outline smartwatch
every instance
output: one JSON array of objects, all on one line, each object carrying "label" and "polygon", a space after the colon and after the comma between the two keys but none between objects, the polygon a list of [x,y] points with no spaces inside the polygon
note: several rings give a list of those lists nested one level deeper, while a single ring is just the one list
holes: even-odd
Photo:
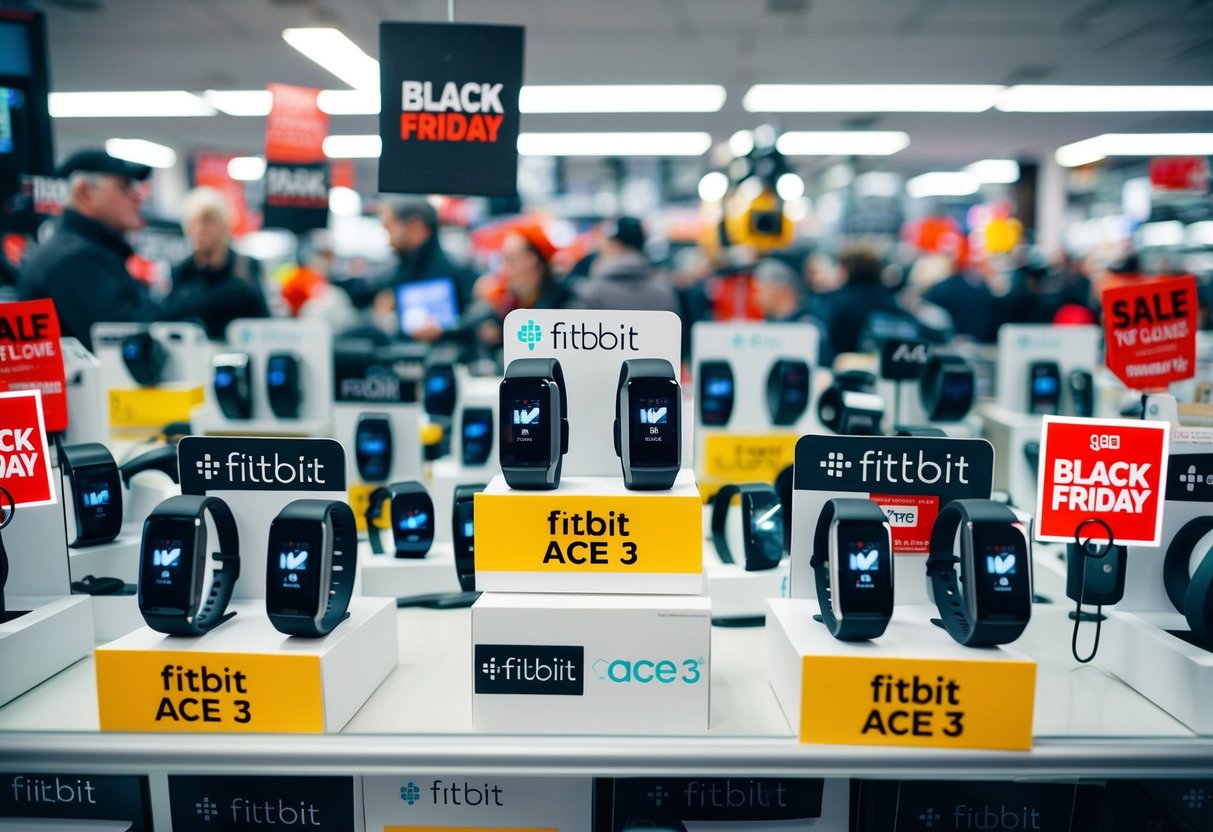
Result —
[{"label": "smartwatch", "polygon": [[290,353],[270,353],[266,360],[266,386],[268,403],[273,414],[280,419],[298,419],[302,396],[300,386],[300,369],[298,357]]},{"label": "smartwatch", "polygon": [[1199,543],[1213,528],[1213,515],[1206,514],[1189,521],[1173,537],[1165,555],[1163,580],[1168,597],[1177,610],[1184,614],[1194,635],[1204,644],[1213,647],[1213,545],[1206,550],[1195,570],[1191,572],[1191,564]]},{"label": "smartwatch", "polygon": [[1044,361],[1031,363],[1028,368],[1028,410],[1029,414],[1056,415],[1060,410],[1060,370],[1057,362]]},{"label": "smartwatch", "polygon": [[477,467],[485,465],[489,461],[493,448],[493,414],[491,408],[483,407],[466,407],[462,410],[460,427],[461,435],[461,449],[462,465],[469,467]]},{"label": "smartwatch", "polygon": [[969,412],[973,403],[976,386],[975,374],[972,367],[962,357],[951,355],[931,355],[928,359],[920,383],[920,396],[929,420],[933,422],[954,422],[963,419]]},{"label": "smartwatch", "polygon": [[821,621],[835,638],[844,641],[859,641],[877,638],[884,633],[892,616],[894,601],[892,535],[886,514],[877,504],[867,499],[835,498],[826,501],[817,522],[810,563],[814,570]]},{"label": "smartwatch", "polygon": [[315,499],[299,499],[288,503],[271,522],[268,541],[266,585],[266,607],[268,616],[275,629],[287,635],[314,638],[325,636],[350,615],[347,611],[352,596],[356,570],[357,533],[352,509],[344,502]]},{"label": "smartwatch", "polygon": [[484,490],[488,485],[482,483],[459,485],[454,488],[452,519],[452,536],[456,569],[461,590],[465,592],[475,591],[474,520],[474,496]]},{"label": "smartwatch", "polygon": [[1067,378],[1073,414],[1077,417],[1089,418],[1094,416],[1095,406],[1095,395],[1093,374],[1084,370],[1074,370],[1069,373]]},{"label": "smartwatch", "polygon": [[0,485],[0,626],[8,620],[6,611],[5,590],[9,572],[9,559],[4,545],[2,532],[4,528],[8,526],[15,514],[15,501],[11,493]]},{"label": "smartwatch", "polygon": [[433,417],[452,418],[456,404],[456,378],[453,364],[445,362],[435,362],[428,365],[425,370],[423,385],[423,408],[426,414]]},{"label": "smartwatch", "polygon": [[681,389],[670,362],[664,359],[630,359],[622,362],[617,388],[613,434],[615,454],[620,457],[625,487],[632,490],[667,490],[672,488],[681,467]]},{"label": "smartwatch", "polygon": [[[938,514],[931,534],[927,570],[940,616],[939,622],[958,643],[973,647],[1006,644],[1018,638],[1028,624],[1031,613],[1032,586],[1030,570],[1030,544],[1024,527],[1010,507],[990,500],[965,499],[948,502]],[[959,536],[960,555],[954,550]],[[959,580],[956,571],[957,563],[961,566]]]},{"label": "smartwatch", "polygon": [[734,403],[734,379],[731,365],[725,360],[708,360],[700,362],[697,382],[697,397],[699,414],[701,423],[706,426],[722,427],[729,423]]},{"label": "smartwatch", "polygon": [[169,476],[174,483],[180,483],[178,452],[176,445],[169,444],[155,447],[124,463],[119,468],[119,473],[123,486],[129,488],[131,480],[135,475],[147,470],[158,470]]},{"label": "smartwatch", "polygon": [[64,501],[74,518],[75,537],[69,542],[69,547],[81,547],[113,541],[120,534],[123,518],[122,486],[118,466],[108,449],[102,443],[84,443],[59,447],[59,458],[64,480],[71,492],[71,498]]},{"label": "smartwatch", "polygon": [[[225,612],[240,571],[239,544],[236,522],[228,505],[217,497],[183,495],[168,498],[159,504],[145,520],[141,541],[138,604],[146,624],[154,630],[171,635],[195,636],[204,634],[236,614]],[[207,581],[208,542],[205,515],[209,512],[216,529],[219,547],[213,554],[215,562],[208,590],[204,585]]]},{"label": "smartwatch", "polygon": [[247,420],[252,418],[252,409],[251,357],[245,353],[226,353],[217,355],[212,359],[213,371],[213,389],[217,403],[224,416],[230,420]]},{"label": "smartwatch", "polygon": [[766,483],[726,484],[715,495],[711,519],[712,538],[721,561],[726,564],[735,563],[725,533],[727,517],[732,499],[736,494],[740,497],[742,532],[746,571],[762,571],[775,568],[782,558],[784,543],[784,521],[781,502],[774,488]]},{"label": "smartwatch", "polygon": [[393,444],[390,417],[384,413],[364,413],[359,416],[354,435],[355,459],[359,477],[365,482],[384,482],[390,474],[392,466]]},{"label": "smartwatch", "polygon": [[881,435],[881,424],[884,413],[884,401],[876,394],[845,389],[836,382],[821,394],[818,403],[818,415],[823,426],[835,433],[842,435],[873,436]]},{"label": "smartwatch", "polygon": [[161,343],[146,330],[125,336],[121,343],[122,357],[127,370],[133,380],[142,387],[157,386],[162,381],[164,367],[167,361],[167,352]]},{"label": "smartwatch", "polygon": [[423,558],[431,548],[435,533],[435,514],[432,500],[426,487],[418,481],[407,481],[376,489],[371,493],[366,514],[368,536],[372,553],[378,555],[385,554],[379,530],[374,524],[374,518],[378,517],[385,502],[389,501],[390,523],[395,546],[395,558]]},{"label": "smartwatch", "polygon": [[801,417],[808,406],[811,374],[808,363],[801,359],[776,359],[768,375],[766,389],[768,410],[772,426],[793,426]]},{"label": "smartwatch", "polygon": [[555,359],[527,359],[511,361],[499,389],[500,461],[505,481],[512,489],[549,490],[559,486],[563,456],[568,450],[569,428],[565,381],[560,362]]}]

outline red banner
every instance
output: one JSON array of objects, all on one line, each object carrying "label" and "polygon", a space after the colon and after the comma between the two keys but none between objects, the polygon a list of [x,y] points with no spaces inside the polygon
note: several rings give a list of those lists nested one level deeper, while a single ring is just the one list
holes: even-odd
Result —
[{"label": "red banner", "polygon": [[[1111,528],[1117,544],[1160,545],[1170,433],[1170,423],[1045,417],[1042,433],[1035,533],[1037,540],[1073,543],[1077,528],[1087,519],[1102,519]],[[1100,539],[1101,529],[1093,524],[1084,529],[1084,537]]]},{"label": "red banner", "polygon": [[53,432],[66,430],[68,418],[64,363],[60,343],[60,326],[53,301],[49,299],[36,300],[0,304],[0,391],[41,391],[43,404],[38,406],[45,411],[45,428]]},{"label": "red banner", "polygon": [[318,106],[319,90],[282,84],[269,84],[268,88],[272,95],[272,107],[267,120],[266,157],[269,163],[317,163],[326,161],[322,143],[328,134],[329,118]]},{"label": "red banner", "polygon": [[1121,286],[1107,289],[1102,295],[1107,367],[1131,389],[1146,390],[1165,388],[1169,383],[1193,377],[1196,370],[1197,288],[1195,276],[1185,276],[1157,279],[1140,278]]},{"label": "red banner", "polygon": [[1150,159],[1149,177],[1152,187],[1158,191],[1198,193],[1203,194],[1209,191],[1209,167],[1205,157],[1196,156],[1162,157]]},{"label": "red banner", "polygon": [[0,483],[12,494],[16,507],[44,505],[56,502],[52,481],[52,470],[50,465],[41,394],[37,389],[0,393]]}]

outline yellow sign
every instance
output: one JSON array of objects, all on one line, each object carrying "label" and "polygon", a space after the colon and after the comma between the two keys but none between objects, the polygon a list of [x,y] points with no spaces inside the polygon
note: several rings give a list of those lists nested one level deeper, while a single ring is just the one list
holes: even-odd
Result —
[{"label": "yellow sign", "polygon": [[95,654],[101,730],[105,731],[160,732],[322,733],[325,728],[320,660],[314,655],[238,654],[159,650],[118,650],[99,648]]},{"label": "yellow sign", "polygon": [[[355,515],[356,525],[359,532],[366,532],[366,522],[365,517],[369,504],[370,495],[379,486],[358,483],[348,487],[348,502]],[[384,501],[380,513],[376,518],[376,528],[387,529],[390,524],[390,501]]]},{"label": "yellow sign", "polygon": [[699,479],[702,486],[706,480],[710,484],[758,482],[773,483],[780,472],[794,462],[795,446],[801,435],[794,433],[752,435],[711,434],[706,437],[702,464],[704,476]]},{"label": "yellow sign", "polygon": [[702,504],[696,496],[683,497],[622,495],[614,496],[551,496],[480,493],[475,496],[476,548],[476,570],[485,572],[640,573],[700,573],[702,569]]},{"label": "yellow sign", "polygon": [[147,388],[109,390],[109,417],[111,429],[160,427],[174,421],[189,421],[192,409],[204,400],[204,392],[202,386],[183,389]]},{"label": "yellow sign", "polygon": [[1036,667],[1033,661],[1007,660],[880,659],[854,656],[808,656],[803,657],[800,738],[803,743],[844,744],[1019,750],[1031,749]]}]

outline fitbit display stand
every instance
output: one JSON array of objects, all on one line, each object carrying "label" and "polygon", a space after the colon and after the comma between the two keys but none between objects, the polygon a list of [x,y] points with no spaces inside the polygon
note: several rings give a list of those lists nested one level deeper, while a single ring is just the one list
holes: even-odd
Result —
[{"label": "fitbit display stand", "polygon": [[[386,554],[374,555],[365,539],[359,541],[359,593],[366,596],[398,598],[420,595],[455,593],[460,591],[453,547],[448,530],[446,541],[436,540],[424,558],[397,558],[392,554],[391,531],[384,528],[377,533],[382,534]],[[436,531],[449,525],[449,513],[445,516],[436,510]]]},{"label": "fitbit display stand", "polygon": [[[471,377],[462,368],[456,367],[458,396],[452,431],[450,455],[433,462],[430,467],[430,488],[437,518],[451,517],[454,490],[457,486],[487,482],[500,473],[499,452],[497,445],[498,392],[500,377]],[[464,422],[469,408],[475,414],[491,413],[488,436],[491,446],[482,464],[469,464],[464,454]],[[439,521],[435,537],[435,541],[450,541],[450,525]]]},{"label": "fitbit display stand", "polygon": [[63,336],[60,340],[64,362],[69,422],[62,439],[67,445],[95,442],[106,443],[109,439],[109,420],[106,389],[102,386],[100,361],[75,338]]},{"label": "fitbit display stand", "polygon": [[[1060,372],[1060,390],[1051,391],[1059,399],[1058,415],[1074,415],[1074,408],[1065,382],[1070,372],[1079,370],[1095,374],[1099,364],[1102,329],[1093,325],[1055,326],[1044,324],[1007,324],[999,329],[997,345],[996,402],[1013,412],[1023,414],[1032,412],[1029,399],[1029,367],[1036,362],[1055,362]],[[1096,414],[1102,412],[1096,399]]]},{"label": "fitbit display stand", "polygon": [[[124,323],[95,323],[91,330],[95,354],[100,364],[101,388],[104,392],[101,404],[106,408],[111,429],[116,432],[137,432],[158,428],[175,421],[188,421],[192,409],[203,401],[203,389],[209,382],[210,358],[215,349],[198,324],[157,322],[150,324]],[[123,354],[126,336],[146,333],[161,351],[160,382],[145,387],[133,377]]]}]

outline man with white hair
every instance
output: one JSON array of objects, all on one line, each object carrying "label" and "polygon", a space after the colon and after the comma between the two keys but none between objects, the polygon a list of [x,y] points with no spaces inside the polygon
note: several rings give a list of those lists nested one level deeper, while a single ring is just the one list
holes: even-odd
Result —
[{"label": "man with white hair", "polygon": [[158,309],[149,296],[146,285],[132,277],[125,266],[133,251],[123,235],[142,227],[140,183],[148,178],[151,168],[115,158],[100,150],[87,150],[71,155],[56,173],[69,182],[69,200],[51,238],[29,259],[19,282],[20,299],[51,298],[56,306],[63,335],[76,337],[91,350],[90,327],[96,322],[145,322],[157,319]]}]

